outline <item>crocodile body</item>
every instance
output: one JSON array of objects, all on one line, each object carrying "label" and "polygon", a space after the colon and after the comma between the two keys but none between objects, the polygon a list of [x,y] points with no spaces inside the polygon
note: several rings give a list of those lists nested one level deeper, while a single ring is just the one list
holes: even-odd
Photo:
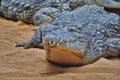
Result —
[{"label": "crocodile body", "polygon": [[60,10],[65,8],[66,10],[66,7],[62,6],[66,4],[67,6],[67,3],[65,3],[69,0],[2,0],[1,3],[1,8],[0,6],[1,10],[0,10],[2,14],[5,18],[6,18],[14,20],[21,20],[28,23],[33,23],[33,16],[36,12],[42,8],[49,7],[55,7]]},{"label": "crocodile body", "polygon": [[[30,48],[37,47],[45,45],[54,46],[65,47],[65,48],[74,50],[79,51],[83,53],[83,57],[79,57],[78,55],[79,61],[80,62],[76,65],[87,64],[91,63],[102,57],[110,56],[110,55],[114,56],[118,56],[120,53],[120,16],[116,14],[108,12],[105,11],[103,7],[91,6],[83,6],[83,7],[76,9],[73,11],[69,11],[63,12],[56,16],[51,23],[47,26],[37,29],[33,36],[30,40],[23,42],[18,42],[16,46],[27,48]],[[57,61],[51,60],[54,62],[58,63]],[[51,58],[53,57],[52,55]],[[48,53],[49,55],[49,52]],[[67,59],[67,56],[66,57]]]},{"label": "crocodile body", "polygon": [[[111,8],[120,8],[120,4],[119,0],[0,0],[1,4],[0,5],[0,15],[1,15],[6,18],[11,19],[16,21],[17,20],[21,20],[27,23],[33,23],[37,21],[36,16],[34,18],[33,16],[35,13],[42,8],[53,7],[51,8],[56,8],[57,10],[57,11],[52,9],[50,10],[54,10],[52,11],[49,10],[50,12],[50,16],[52,13],[56,15],[53,16],[55,16],[59,13],[63,11],[70,10],[72,10],[78,7],[78,6],[82,6],[86,4],[94,5],[94,4],[99,6]],[[43,19],[42,22],[44,22],[43,16],[44,16],[46,15],[41,15],[44,13],[43,11],[42,14],[41,13],[41,11],[39,11],[40,13],[39,15],[39,13],[35,14],[41,18],[39,19]],[[46,13],[47,11],[47,10],[45,11]]]}]

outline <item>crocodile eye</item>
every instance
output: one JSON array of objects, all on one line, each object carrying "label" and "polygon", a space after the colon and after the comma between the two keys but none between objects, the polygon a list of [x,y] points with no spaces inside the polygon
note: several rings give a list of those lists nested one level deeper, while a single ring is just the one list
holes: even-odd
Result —
[{"label": "crocodile eye", "polygon": [[70,32],[76,32],[80,33],[81,31],[78,29],[73,27],[73,28],[68,27],[70,28],[66,29]]},{"label": "crocodile eye", "polygon": [[70,32],[76,32],[77,31],[75,27],[69,27],[66,29]]},{"label": "crocodile eye", "polygon": [[67,28],[68,31],[71,32],[80,32],[79,26],[73,25],[69,25]]},{"label": "crocodile eye", "polygon": [[76,30],[74,29],[68,29],[69,32],[76,32]]}]

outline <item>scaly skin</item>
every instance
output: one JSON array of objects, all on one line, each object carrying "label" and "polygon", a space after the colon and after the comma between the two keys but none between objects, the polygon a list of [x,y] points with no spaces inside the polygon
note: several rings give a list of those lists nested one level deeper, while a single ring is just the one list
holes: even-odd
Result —
[{"label": "scaly skin", "polygon": [[[57,10],[57,11],[52,9],[50,9],[54,11],[50,11],[50,14],[48,11],[48,14],[55,16],[59,13],[63,11],[70,10],[77,8],[78,6],[82,6],[86,4],[88,4],[93,5],[93,4],[104,7],[113,8],[120,8],[120,1],[118,0],[0,0],[1,3],[0,8],[0,15],[2,15],[6,18],[11,19],[16,21],[17,20],[21,20],[27,23],[34,23],[38,25],[41,23],[37,23],[37,21],[36,17],[33,17],[33,16],[36,12],[42,8],[53,7],[51,8],[56,8]],[[41,13],[39,14],[35,14],[39,16],[40,14],[40,18],[43,23],[45,19],[46,21],[46,16],[45,16],[43,11],[41,15]],[[44,11],[47,13],[47,10]],[[53,15],[54,14],[56,15]]]},{"label": "scaly skin", "polygon": [[101,6],[102,7],[115,8],[120,8],[120,0],[75,0],[73,1],[71,0],[71,2],[76,2],[74,3],[78,2],[77,3],[79,2],[87,4]]},{"label": "scaly skin", "polygon": [[120,1],[118,0],[89,0],[87,1],[91,4],[95,4],[102,7],[105,6],[103,7],[114,8],[120,8]]},{"label": "scaly skin", "polygon": [[33,16],[36,12],[42,8],[49,7],[54,7],[61,10],[61,8],[63,9],[65,8],[66,10],[66,7],[62,8],[64,7],[61,5],[68,4],[65,2],[69,0],[63,1],[65,0],[56,0],[58,1],[54,0],[2,0],[1,4],[0,8],[1,6],[2,15],[6,18],[11,19],[16,21],[17,20],[21,20],[27,23],[33,23]]},{"label": "scaly skin", "polygon": [[[84,6],[82,7],[70,12],[70,11],[60,13],[60,14],[55,17],[52,23],[47,26],[37,29],[35,33],[31,39],[27,41],[23,42],[18,42],[16,46],[21,47],[21,46],[27,48],[37,47],[41,45],[41,46],[44,45],[56,46],[63,47],[74,50],[79,51],[83,53],[83,57],[77,57],[79,58],[79,62],[78,65],[84,64],[88,64],[93,62],[97,60],[102,57],[111,56],[118,56],[120,53],[120,16],[116,14],[107,12],[103,9],[105,8],[94,6]],[[53,62],[55,62],[54,59]],[[53,57],[52,55],[51,57]],[[49,55],[49,52],[48,53]]]}]

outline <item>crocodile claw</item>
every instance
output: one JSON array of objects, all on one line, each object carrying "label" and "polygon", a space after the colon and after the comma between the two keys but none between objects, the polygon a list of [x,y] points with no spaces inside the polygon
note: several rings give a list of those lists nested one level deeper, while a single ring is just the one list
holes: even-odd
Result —
[{"label": "crocodile claw", "polygon": [[16,42],[16,47],[24,47],[25,49],[30,48],[30,44],[29,44],[26,42]]}]

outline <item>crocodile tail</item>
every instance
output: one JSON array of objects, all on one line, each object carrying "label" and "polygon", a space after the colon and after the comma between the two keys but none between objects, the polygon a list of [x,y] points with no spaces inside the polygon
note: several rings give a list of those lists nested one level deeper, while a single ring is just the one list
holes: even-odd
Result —
[{"label": "crocodile tail", "polygon": [[113,8],[120,8],[120,2],[119,1],[111,0],[88,0],[89,4],[93,4],[104,7]]}]

